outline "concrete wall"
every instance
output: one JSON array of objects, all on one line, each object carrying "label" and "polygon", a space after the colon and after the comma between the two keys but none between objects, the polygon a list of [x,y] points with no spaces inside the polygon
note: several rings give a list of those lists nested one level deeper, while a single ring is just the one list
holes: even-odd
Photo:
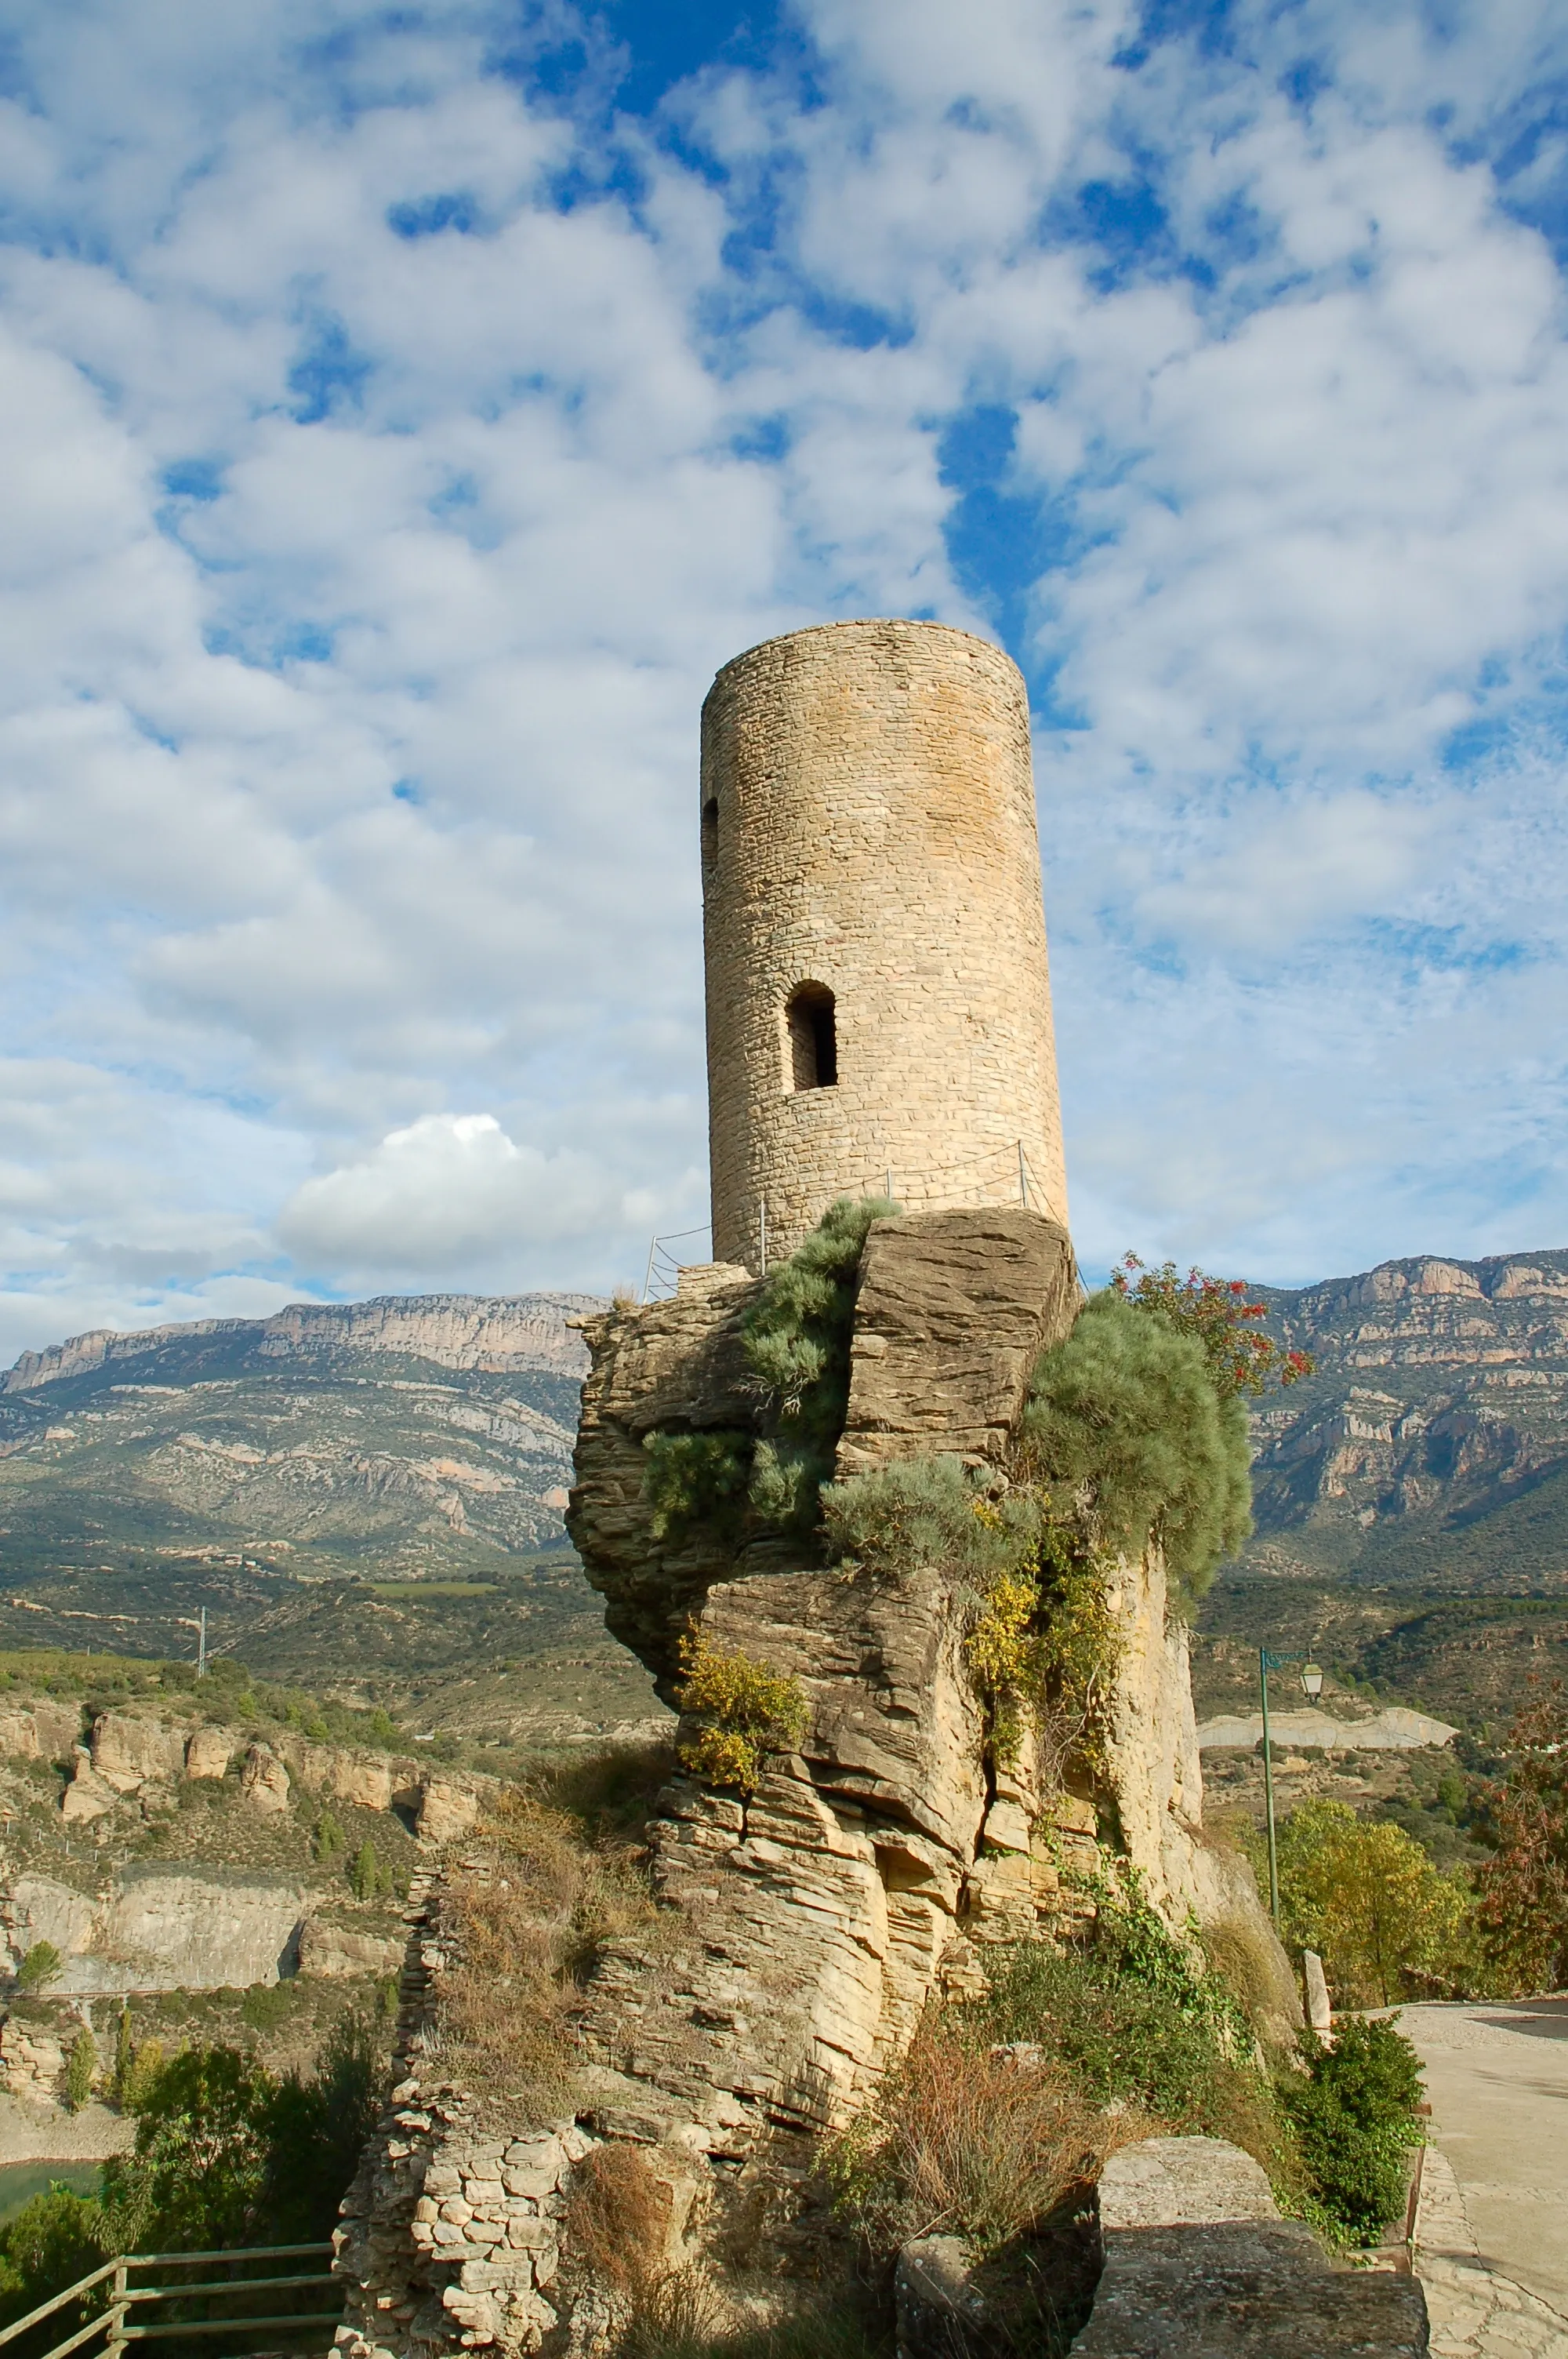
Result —
[{"label": "concrete wall", "polygon": [[[771,1257],[791,1249],[838,1193],[881,1192],[891,1169],[894,1196],[909,1209],[1019,1201],[1018,1142],[1033,1176],[1032,1204],[1065,1225],[1066,1200],[1025,693],[1017,668],[995,646],[935,624],[875,620],[806,629],[748,651],[720,670],[704,707],[701,791],[714,1258],[757,1268],[764,1198]],[[810,983],[834,994],[838,1074],[833,1086],[797,1087],[786,1015],[792,994]]]}]

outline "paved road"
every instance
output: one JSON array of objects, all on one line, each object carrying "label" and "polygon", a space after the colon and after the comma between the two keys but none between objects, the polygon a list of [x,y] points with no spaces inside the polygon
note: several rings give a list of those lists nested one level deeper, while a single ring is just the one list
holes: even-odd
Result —
[{"label": "paved road", "polygon": [[1433,2115],[1432,2136],[1453,2166],[1481,2261],[1542,2298],[1568,2320],[1568,1996],[1507,2003],[1405,2006],[1398,2020],[1422,2057]]}]

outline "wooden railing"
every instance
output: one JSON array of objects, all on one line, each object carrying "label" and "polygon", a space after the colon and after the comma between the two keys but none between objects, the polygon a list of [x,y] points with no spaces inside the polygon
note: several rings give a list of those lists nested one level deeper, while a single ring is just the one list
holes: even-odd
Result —
[{"label": "wooden railing", "polygon": [[[120,2359],[129,2343],[194,2335],[225,2336],[252,2332],[290,2335],[341,2324],[342,2279],[325,2269],[222,2277],[175,2285],[133,2283],[134,2273],[147,2269],[177,2270],[206,2265],[232,2268],[243,2263],[327,2257],[333,2249],[328,2241],[273,2247],[239,2247],[210,2252],[119,2255],[0,2332],[1,2350],[70,2305],[104,2288],[103,2307],[72,2333],[39,2355],[39,2359],[65,2359],[102,2334],[103,2342],[92,2359]],[[265,2297],[317,2285],[337,2287],[341,2298],[330,2310],[292,2310],[276,2314],[132,2319],[139,2306],[161,2302],[224,2304],[242,2297]],[[332,2338],[317,2335],[310,2349],[325,2349]]]}]

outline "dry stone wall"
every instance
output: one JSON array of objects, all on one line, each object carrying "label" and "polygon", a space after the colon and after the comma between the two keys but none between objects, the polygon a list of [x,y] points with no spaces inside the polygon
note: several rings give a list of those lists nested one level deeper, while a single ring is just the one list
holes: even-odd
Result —
[{"label": "dry stone wall", "polygon": [[[763,1199],[772,1257],[791,1251],[836,1195],[892,1192],[907,1207],[1018,1199],[1020,1141],[1043,1209],[1065,1223],[1066,1201],[1025,689],[1014,664],[993,645],[936,624],[874,620],[806,629],[750,650],[719,671],[703,710],[701,793],[714,1256],[758,1269]],[[838,1077],[831,1086],[797,1088],[785,1008],[803,984],[834,995]]]}]

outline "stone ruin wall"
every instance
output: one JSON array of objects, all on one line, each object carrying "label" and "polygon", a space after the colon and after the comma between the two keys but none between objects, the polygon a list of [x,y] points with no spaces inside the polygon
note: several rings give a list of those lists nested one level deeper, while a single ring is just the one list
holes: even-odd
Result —
[{"label": "stone ruin wall", "polygon": [[[703,878],[714,1257],[760,1270],[761,1204],[766,1197],[770,1259],[792,1251],[836,1195],[892,1191],[906,1210],[961,1201],[1019,1201],[1017,1144],[1022,1140],[1037,1206],[1065,1223],[1066,1198],[1025,687],[1014,664],[992,644],[937,624],[889,620],[822,625],[777,638],[738,657],[719,673],[704,708],[702,735]],[[838,1077],[834,1087],[794,1088],[784,1012],[792,993],[810,981],[836,995]]]},{"label": "stone ruin wall", "polygon": [[[1122,1567],[1126,1638],[1104,1777],[1055,1790],[1027,1757],[987,1781],[979,1707],[961,1661],[962,1603],[941,1571],[880,1576],[813,1562],[799,1543],[762,1538],[731,1560],[654,1542],[642,1479],[648,1430],[734,1426],[752,1407],[739,1325],[757,1287],[741,1269],[691,1271],[675,1299],[593,1320],[571,1527],[613,1628],[670,1688],[683,1627],[797,1677],[812,1712],[798,1754],[773,1757],[749,1801],[673,1777],[647,1832],[658,1932],[603,1949],[576,2013],[581,2071],[569,2116],[496,2125],[441,2080],[431,2002],[450,1951],[438,1886],[415,1932],[402,2032],[404,2079],[346,2203],[338,2267],[350,2278],[350,2359],[492,2345],[505,2353],[595,2350],[594,2294],[573,2290],[562,2266],[561,2224],[575,2165],[600,2140],[635,2142],[668,2187],[672,2260],[704,2258],[741,2238],[757,2268],[786,2269],[829,2230],[811,2193],[814,2136],[849,2114],[907,2039],[930,1998],[978,1991],[985,1943],[1054,1935],[1087,1906],[1069,1885],[1102,1860],[1096,1831],[1112,1818],[1152,1900],[1173,1923],[1241,1917],[1266,1950],[1269,1931],[1248,1870],[1206,1844],[1184,1633],[1167,1625],[1158,1555]],[[1067,1236],[1041,1215],[1003,1210],[920,1215],[872,1226],[862,1262],[840,1474],[944,1448],[982,1462],[1006,1445],[1037,1353],[1069,1329],[1080,1295]],[[1294,1996],[1281,1952],[1279,2012],[1289,2017]]]}]

